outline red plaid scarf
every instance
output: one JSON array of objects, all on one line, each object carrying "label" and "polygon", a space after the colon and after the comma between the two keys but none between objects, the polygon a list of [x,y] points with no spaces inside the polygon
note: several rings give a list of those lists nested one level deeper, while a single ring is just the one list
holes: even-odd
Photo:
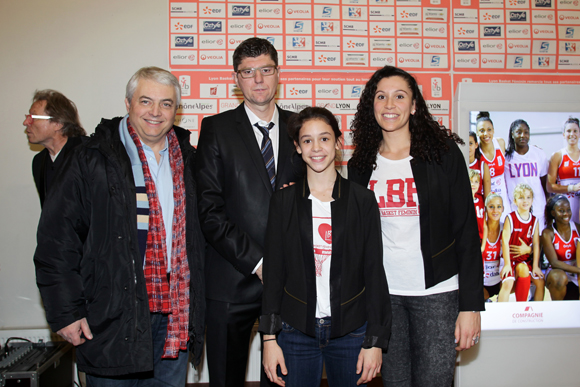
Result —
[{"label": "red plaid scarf", "polygon": [[141,160],[149,206],[149,226],[145,256],[145,263],[144,272],[148,295],[150,311],[156,313],[169,314],[168,319],[167,335],[162,358],[177,358],[180,350],[187,350],[189,317],[189,294],[190,274],[186,253],[185,190],[183,174],[184,165],[180,147],[173,129],[169,131],[167,135],[169,147],[169,159],[173,180],[174,211],[173,216],[172,239],[172,263],[169,285],[167,279],[167,266],[166,232],[163,220],[161,207],[158,198],[154,182],[151,175],[141,142],[131,124],[127,120],[128,131],[136,146]]}]

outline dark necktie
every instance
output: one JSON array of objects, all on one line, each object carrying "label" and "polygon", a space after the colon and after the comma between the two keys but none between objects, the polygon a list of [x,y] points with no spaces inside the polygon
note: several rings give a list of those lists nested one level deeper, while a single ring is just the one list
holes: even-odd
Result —
[{"label": "dark necktie", "polygon": [[272,142],[269,136],[269,130],[274,126],[274,122],[270,122],[267,127],[263,127],[257,123],[254,125],[263,133],[263,138],[261,146],[261,151],[264,161],[269,177],[271,185],[273,190],[275,189],[276,180],[275,171],[275,164],[273,151]]}]

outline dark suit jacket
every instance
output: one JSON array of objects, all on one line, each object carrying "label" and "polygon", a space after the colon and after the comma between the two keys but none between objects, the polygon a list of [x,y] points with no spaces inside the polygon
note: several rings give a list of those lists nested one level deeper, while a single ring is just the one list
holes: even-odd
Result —
[{"label": "dark suit jacket", "polygon": [[[249,303],[258,300],[262,293],[262,285],[258,277],[251,273],[263,255],[263,250],[268,214],[268,204],[273,193],[265,165],[252,127],[242,104],[238,108],[209,117],[205,117],[202,121],[197,151],[196,174],[199,201],[200,223],[208,244],[206,259],[206,297],[217,301],[237,303]],[[276,185],[277,190],[283,184],[296,181],[302,169],[302,160],[296,156],[292,162],[295,148],[287,132],[286,122],[293,113],[278,108],[280,130]]]},{"label": "dark suit jacket", "polygon": [[[483,286],[483,268],[477,224],[466,164],[458,145],[448,139],[449,150],[442,158],[442,164],[434,162],[430,163],[416,159],[411,160],[411,166],[417,190],[420,212],[421,250],[423,255],[426,287],[431,287],[459,273],[459,311],[484,311]],[[348,176],[350,180],[367,187],[373,170],[359,171],[349,165]]]},{"label": "dark suit jacket", "polygon": [[[363,343],[364,348],[376,347],[387,348],[391,325],[391,305],[382,257],[383,251],[379,211],[374,193],[341,177],[338,173],[332,195],[334,200],[331,204],[332,228],[332,249],[330,274],[331,338],[344,336],[368,322],[365,339]],[[280,331],[282,320],[304,333],[314,337],[317,299],[313,245],[312,204],[307,181],[304,177],[294,185],[277,192],[272,198],[269,216],[263,274],[264,283],[263,314],[260,319],[260,331],[270,335]]]},{"label": "dark suit jacket", "polygon": [[71,154],[73,149],[82,142],[82,137],[70,137],[61,150],[54,162],[51,159],[48,151],[46,148],[34,156],[32,164],[32,172],[41,203],[41,208],[43,207],[46,196],[53,182],[61,169],[66,158]]}]

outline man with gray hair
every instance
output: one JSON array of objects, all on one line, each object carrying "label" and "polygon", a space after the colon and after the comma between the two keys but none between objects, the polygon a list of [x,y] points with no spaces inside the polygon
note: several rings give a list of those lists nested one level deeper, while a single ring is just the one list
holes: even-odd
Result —
[{"label": "man with gray hair", "polygon": [[86,133],[80,123],[78,112],[75,104],[60,92],[50,89],[35,91],[29,114],[25,114],[23,125],[27,127],[25,132],[30,143],[41,145],[45,148],[34,157],[32,167],[33,175],[42,207],[49,190],[64,162],[72,152],[75,147],[80,144]]},{"label": "man with gray hair", "polygon": [[37,280],[50,328],[76,347],[78,370],[86,372],[88,386],[184,386],[187,372],[188,344],[193,353],[194,364],[199,364],[203,341],[205,301],[203,272],[204,242],[198,220],[194,174],[195,150],[190,144],[188,131],[173,125],[180,99],[180,86],[174,75],[160,68],[148,67],[136,72],[127,85],[125,102],[128,115],[111,119],[103,119],[90,139],[76,149],[42,213],[37,236],[38,244],[34,258]]}]

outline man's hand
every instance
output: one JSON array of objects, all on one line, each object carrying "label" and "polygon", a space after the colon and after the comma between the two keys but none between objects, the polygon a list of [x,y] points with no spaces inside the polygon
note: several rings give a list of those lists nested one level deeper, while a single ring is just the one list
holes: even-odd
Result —
[{"label": "man's hand", "polygon": [[83,344],[86,340],[80,336],[83,333],[87,340],[92,340],[93,337],[86,318],[82,318],[63,328],[58,331],[57,334],[70,343],[76,346]]}]

